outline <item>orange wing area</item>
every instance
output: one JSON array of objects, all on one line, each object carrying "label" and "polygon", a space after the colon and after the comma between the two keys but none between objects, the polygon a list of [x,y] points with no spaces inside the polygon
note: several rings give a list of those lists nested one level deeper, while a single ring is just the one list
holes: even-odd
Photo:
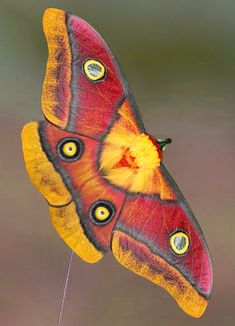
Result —
[{"label": "orange wing area", "polygon": [[47,66],[46,75],[43,87],[42,96],[42,107],[45,117],[54,124],[60,127],[64,127],[67,125],[70,108],[71,96],[71,60],[72,62],[69,40],[66,25],[66,13],[60,10],[55,10],[46,10],[43,19],[43,26],[48,45],[48,50],[49,52]]},{"label": "orange wing area", "polygon": [[[136,124],[135,118],[132,113],[129,101],[124,101],[118,111],[118,117],[104,140],[99,160],[100,169],[105,179],[112,184],[126,190],[127,195],[120,215],[113,231],[112,250],[118,261],[127,268],[166,289],[174,298],[182,309],[190,315],[197,318],[201,316],[206,308],[211,289],[213,277],[210,258],[205,240],[199,227],[191,211],[178,188],[161,163],[161,153],[156,143],[147,135],[142,133]],[[183,230],[189,235],[190,243],[190,251],[181,257],[173,254],[170,248],[170,235],[177,230]]]},{"label": "orange wing area", "polygon": [[[167,290],[174,298],[182,309],[190,315],[197,318],[201,316],[205,310],[211,293],[213,278],[211,262],[210,257],[204,237],[190,209],[178,189],[175,188],[177,199],[176,201],[162,200],[159,196],[155,196],[143,194],[129,194],[126,198],[121,213],[113,231],[112,250],[115,256],[120,263],[137,274],[142,276]],[[188,249],[181,255],[174,252],[171,247],[171,236],[177,232],[185,234],[188,237],[189,245]],[[172,179],[169,183],[173,186]]]},{"label": "orange wing area", "polygon": [[38,132],[39,122],[33,122],[24,126],[22,133],[22,145],[25,163],[30,178],[35,187],[39,189],[42,194],[50,204],[56,206],[60,206],[68,204],[72,199],[71,194],[65,186],[62,177],[59,172],[55,171],[53,164],[48,160],[46,155],[42,148],[40,138]]},{"label": "orange wing area", "polygon": [[[120,102],[125,96],[129,96],[129,88],[123,86],[123,78],[116,62],[108,47],[100,35],[87,23],[78,17],[57,9],[50,8],[45,11],[43,19],[43,27],[48,45],[48,58],[46,74],[42,95],[42,106],[44,114],[48,121],[56,125],[72,132],[77,132],[95,139],[100,140],[112,123]],[[96,62],[104,71],[104,77],[97,81],[89,77],[86,66],[89,60],[94,63]]]},{"label": "orange wing area", "polygon": [[99,161],[100,169],[104,176],[110,183],[125,189],[125,190],[129,192],[151,194],[158,194],[162,199],[171,200],[177,199],[162,175],[160,168],[160,164],[161,160],[159,151],[149,136],[143,133],[138,127],[129,102],[125,100],[118,110],[118,118],[114,123],[110,131],[104,139]]},{"label": "orange wing area", "polygon": [[[49,204],[49,209],[53,224],[60,235],[63,239],[80,257],[88,262],[95,262],[101,258],[110,247],[111,233],[118,216],[124,200],[125,194],[105,183],[98,172],[96,163],[100,144],[97,141],[61,130],[46,122],[46,120],[39,123],[34,122],[25,126],[22,133],[23,152],[27,170],[33,183],[47,200]],[[63,160],[58,153],[59,144],[65,139],[78,139],[83,145],[81,159],[71,161]],[[99,225],[92,220],[90,211],[94,203],[104,202],[112,203],[112,207],[114,207],[113,217],[109,223],[103,225]]]},{"label": "orange wing area", "polygon": [[169,264],[165,260],[151,252],[148,247],[124,233],[115,230],[113,237],[112,246],[112,250],[116,258],[123,266],[137,274],[164,288],[166,290],[174,297],[180,307],[188,314],[196,318],[200,317],[204,312],[207,306],[207,300],[196,291],[193,287],[178,270]]},{"label": "orange wing area", "polygon": [[61,237],[70,248],[79,256],[85,261],[90,263],[94,263],[98,261],[103,257],[103,253],[96,249],[96,248],[88,238],[84,232],[84,228],[82,226],[80,221],[80,217],[77,212],[76,206],[74,202],[73,202],[63,207],[55,207],[49,206],[49,210],[52,222],[55,228]]}]

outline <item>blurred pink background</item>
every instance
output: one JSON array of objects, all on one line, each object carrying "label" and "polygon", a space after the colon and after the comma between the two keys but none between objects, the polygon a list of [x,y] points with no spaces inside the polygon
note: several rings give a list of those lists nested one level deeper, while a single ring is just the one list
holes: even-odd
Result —
[{"label": "blurred pink background", "polygon": [[160,288],[130,272],[117,263],[111,254],[95,265],[90,265],[74,257],[62,322],[62,326],[103,326],[202,325],[235,325],[235,216],[234,212],[235,156],[234,147],[235,125],[235,2],[226,0],[202,1],[180,0],[176,1],[102,0],[58,1],[0,0],[0,129],[1,149],[0,163],[1,237],[0,256],[0,326],[48,326],[56,324],[69,252],[69,248],[65,245],[51,225],[46,203],[30,182],[25,170],[21,149],[20,133],[24,123],[42,118],[40,103],[41,90],[46,66],[47,50],[41,24],[42,13],[46,7],[55,7],[69,11],[85,19],[101,33],[117,57],[131,85],[148,132],[159,138],[170,137],[174,140],[165,153],[165,164],[177,182],[192,208],[202,228],[212,255],[214,271],[214,290],[207,310],[201,319],[195,320],[183,313],[168,294]]}]

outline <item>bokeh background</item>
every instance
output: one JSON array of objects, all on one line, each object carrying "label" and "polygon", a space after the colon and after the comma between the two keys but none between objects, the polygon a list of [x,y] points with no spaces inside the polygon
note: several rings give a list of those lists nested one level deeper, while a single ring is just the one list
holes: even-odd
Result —
[{"label": "bokeh background", "polygon": [[202,319],[195,320],[184,314],[164,290],[133,274],[118,264],[111,254],[95,265],[90,265],[74,257],[63,317],[63,326],[106,326],[198,325],[235,325],[235,216],[234,212],[235,156],[234,150],[235,122],[235,2],[231,0],[145,0],[101,0],[97,1],[85,0],[50,1],[40,0],[0,0],[0,135],[1,147],[0,162],[0,222],[0,326],[46,326],[55,325],[61,298],[69,250],[51,226],[46,203],[30,182],[26,173],[22,156],[20,135],[22,127],[26,122],[41,119],[40,99],[47,58],[47,49],[41,25],[42,14],[45,8],[54,7],[66,10],[78,15],[92,24],[103,36],[119,60],[131,85],[148,131],[158,137],[170,137],[174,140],[165,153],[165,163],[187,198],[204,232],[213,258],[214,274],[214,288],[211,301]]}]

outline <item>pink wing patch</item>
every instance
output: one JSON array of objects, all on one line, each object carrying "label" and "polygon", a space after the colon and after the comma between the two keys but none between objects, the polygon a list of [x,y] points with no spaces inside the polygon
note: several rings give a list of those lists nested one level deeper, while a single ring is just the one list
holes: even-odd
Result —
[{"label": "pink wing patch", "polygon": [[[111,123],[117,109],[119,107],[120,101],[124,96],[123,88],[121,84],[118,70],[115,61],[106,44],[99,34],[87,23],[81,19],[72,15],[68,15],[67,20],[67,29],[70,42],[72,57],[72,99],[70,117],[68,125],[68,129],[88,135],[93,137],[98,138],[104,134]],[[97,82],[89,80],[85,75],[83,71],[83,64],[88,59],[94,59],[99,61],[105,66],[106,72],[105,78]]]},{"label": "pink wing patch", "polygon": [[[137,196],[129,196],[125,203],[115,228],[132,236],[141,243],[145,244],[150,250],[163,258],[170,264],[176,267],[190,282],[199,292],[208,297],[211,291],[211,285],[212,277],[211,264],[207,248],[202,238],[201,233],[188,217],[183,209],[178,202],[162,201],[157,198],[139,195]],[[169,239],[171,234],[177,230],[182,230],[188,234],[190,239],[190,247],[188,253],[182,256],[175,255],[170,248]]]},{"label": "pink wing patch", "polygon": [[[102,37],[87,23],[80,18],[60,10],[52,9],[46,9],[43,21],[45,35],[47,39],[49,52],[46,77],[44,83],[42,98],[42,105],[44,114],[48,121],[69,131],[75,133],[79,133],[97,140],[101,140],[116,119],[118,109],[125,98],[131,101],[132,107],[132,111],[136,118],[136,122],[144,130],[143,124],[130,90],[114,57]],[[89,60],[98,62],[103,68],[105,73],[99,80],[92,80],[87,73],[85,65]]]}]

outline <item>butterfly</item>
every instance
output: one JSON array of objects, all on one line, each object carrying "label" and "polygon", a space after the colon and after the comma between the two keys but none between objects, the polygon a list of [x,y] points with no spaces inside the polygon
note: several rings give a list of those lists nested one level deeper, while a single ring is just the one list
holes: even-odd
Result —
[{"label": "butterfly", "polygon": [[192,212],[175,182],[162,163],[163,149],[170,140],[158,140],[147,134],[136,104],[126,80],[115,58],[101,36],[87,23],[78,17],[60,10],[48,8],[44,13],[43,26],[48,45],[49,54],[42,94],[42,107],[45,120],[30,123],[24,126],[22,133],[22,144],[25,163],[30,179],[47,201],[52,222],[61,237],[70,248],[86,262],[94,263],[100,260],[110,248],[115,257],[123,266],[167,290],[186,313],[194,317],[200,317],[206,309],[211,293],[213,276],[210,255],[202,232]]}]

